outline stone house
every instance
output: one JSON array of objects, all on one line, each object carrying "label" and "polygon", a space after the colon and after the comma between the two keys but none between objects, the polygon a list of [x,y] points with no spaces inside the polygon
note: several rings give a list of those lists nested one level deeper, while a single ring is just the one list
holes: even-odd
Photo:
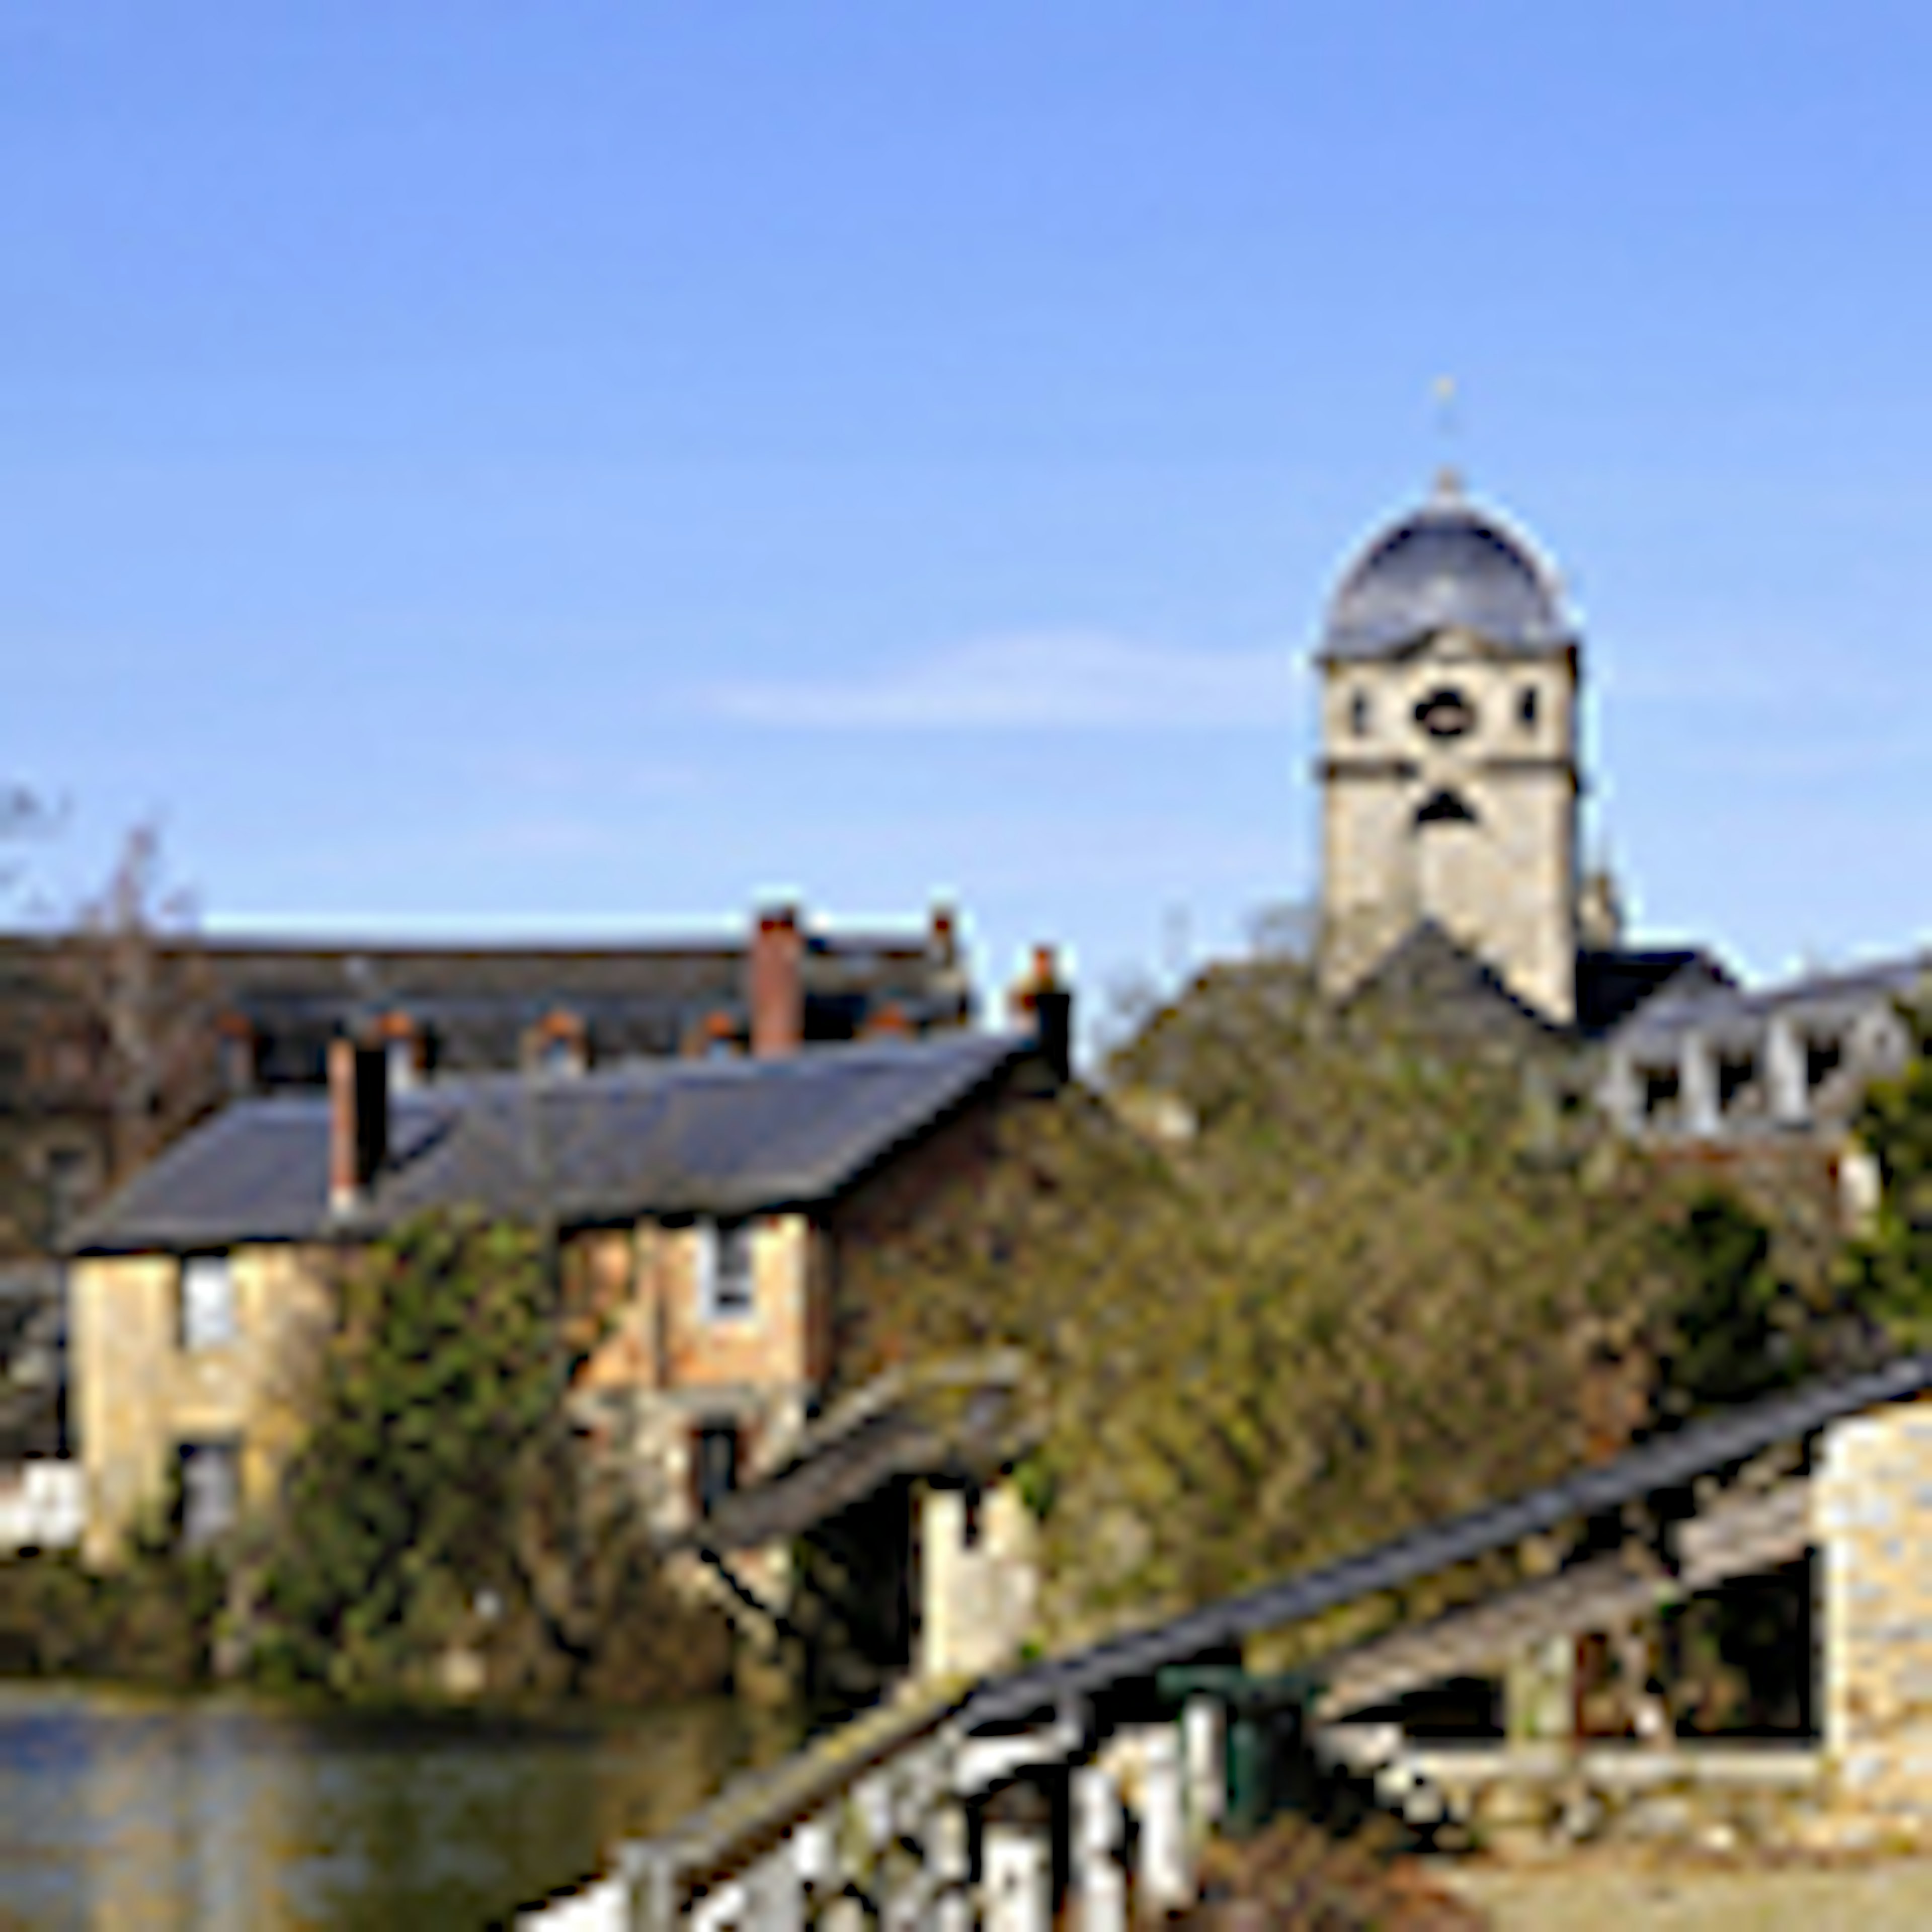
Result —
[{"label": "stone house", "polygon": [[328,1089],[242,1100],[178,1142],[83,1222],[72,1246],[70,1350],[76,1418],[89,1496],[88,1555],[108,1558],[140,1510],[162,1498],[178,1472],[187,1536],[209,1538],[270,1501],[301,1430],[295,1372],[332,1317],[334,1283],[359,1246],[422,1212],[460,1207],[557,1229],[566,1291],[604,1311],[602,1338],[582,1366],[571,1400],[582,1426],[635,1472],[660,1528],[675,1530],[750,1474],[782,1458],[837,1374],[844,1264],[873,1226],[867,1201],[915,1202],[932,1178],[979,1157],[999,1116],[1055,1091],[1068,1076],[1069,1000],[1055,986],[1035,992],[1029,1030],[898,1032],[800,1052],[798,949],[778,948],[753,991],[753,1054],[540,1066],[395,1088],[382,1042],[340,1038],[330,1049]]}]

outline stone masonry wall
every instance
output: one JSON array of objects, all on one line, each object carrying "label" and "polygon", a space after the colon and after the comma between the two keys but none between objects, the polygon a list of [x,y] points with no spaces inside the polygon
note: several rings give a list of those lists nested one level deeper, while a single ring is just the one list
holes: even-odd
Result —
[{"label": "stone masonry wall", "polygon": [[1814,1480],[1814,1522],[1824,1575],[1826,1740],[1841,1806],[1915,1828],[1932,1828],[1932,1403],[1920,1400],[1874,1412],[1833,1426]]}]

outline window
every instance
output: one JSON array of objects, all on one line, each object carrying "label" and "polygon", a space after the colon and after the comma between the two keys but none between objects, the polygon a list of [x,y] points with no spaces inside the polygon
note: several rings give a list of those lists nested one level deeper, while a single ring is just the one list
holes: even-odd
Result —
[{"label": "window", "polygon": [[1532,686],[1522,688],[1519,694],[1518,718],[1520,726],[1526,730],[1534,729],[1538,720],[1538,694],[1536,688]]},{"label": "window", "polygon": [[697,1506],[700,1514],[707,1514],[738,1486],[739,1431],[735,1420],[724,1418],[704,1421],[694,1430],[692,1446],[692,1464]]},{"label": "window", "polygon": [[179,1281],[179,1342],[184,1350],[197,1350],[224,1346],[236,1339],[236,1324],[231,1257],[224,1252],[188,1256],[181,1262]]},{"label": "window", "polygon": [[703,1319],[712,1322],[744,1318],[753,1314],[755,1306],[753,1227],[748,1220],[700,1222],[698,1230],[698,1278],[700,1311]]},{"label": "window", "polygon": [[178,1452],[181,1505],[179,1528],[182,1544],[189,1549],[201,1548],[220,1538],[233,1528],[239,1514],[240,1495],[239,1444],[232,1440],[182,1443]]},{"label": "window", "polygon": [[1371,722],[1371,708],[1370,698],[1366,692],[1357,691],[1352,696],[1350,705],[1350,720],[1352,732],[1358,737],[1366,736],[1370,731]]}]

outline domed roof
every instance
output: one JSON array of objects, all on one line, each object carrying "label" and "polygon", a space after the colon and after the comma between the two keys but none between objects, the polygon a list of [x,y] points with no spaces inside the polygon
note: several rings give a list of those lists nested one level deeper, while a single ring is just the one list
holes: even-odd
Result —
[{"label": "domed roof", "polygon": [[1331,602],[1323,646],[1325,657],[1348,659],[1390,655],[1424,637],[1448,628],[1463,628],[1506,650],[1535,653],[1561,647],[1572,640],[1554,578],[1526,539],[1462,498],[1454,478],[1444,478],[1432,500],[1375,536],[1346,572]]}]

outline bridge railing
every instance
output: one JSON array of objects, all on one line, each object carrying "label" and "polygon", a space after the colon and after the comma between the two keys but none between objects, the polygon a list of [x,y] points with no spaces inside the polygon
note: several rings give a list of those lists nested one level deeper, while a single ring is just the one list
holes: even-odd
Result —
[{"label": "bridge railing", "polygon": [[[1058,1871],[1082,1932],[1121,1932],[1131,1902],[1154,1912],[1192,1897],[1194,1850],[1223,1805],[1219,1709],[1208,1699],[1191,1702],[1183,1720],[1101,1729],[1089,1713],[1068,1707],[1023,1730],[974,1736],[961,1718],[974,1684],[939,1685],[856,1719],[778,1766],[744,1774],[668,1834],[620,1846],[611,1877],[522,1922],[530,1932],[782,1932],[934,1927],[941,1932],[1044,1932],[1053,1922]],[[1044,1796],[1064,1779],[1064,1800]]]}]

